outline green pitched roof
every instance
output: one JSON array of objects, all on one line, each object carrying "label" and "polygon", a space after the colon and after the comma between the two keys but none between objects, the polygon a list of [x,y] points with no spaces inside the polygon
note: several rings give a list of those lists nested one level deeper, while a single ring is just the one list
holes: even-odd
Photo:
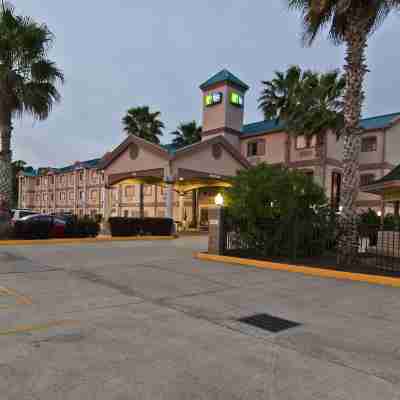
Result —
[{"label": "green pitched roof", "polygon": [[247,91],[250,87],[234,75],[229,71],[225,69],[224,69],[213,76],[201,85],[200,84],[200,89],[205,90],[209,87],[215,84],[226,82],[232,83],[233,84],[241,88],[245,91]]},{"label": "green pitched roof", "polygon": [[400,181],[400,165],[399,165],[396,167],[390,172],[382,178],[378,180],[372,182],[371,185],[373,185],[379,183],[383,183],[393,181]]},{"label": "green pitched roof", "polygon": [[[278,121],[273,119],[271,120],[266,120],[248,124],[244,125],[242,129],[242,137],[250,137],[254,135],[266,133],[271,133],[285,129],[285,124],[283,121],[277,122]],[[367,118],[360,121],[360,124],[363,129],[383,129],[389,127],[396,119],[400,118],[400,112],[394,113]]]}]

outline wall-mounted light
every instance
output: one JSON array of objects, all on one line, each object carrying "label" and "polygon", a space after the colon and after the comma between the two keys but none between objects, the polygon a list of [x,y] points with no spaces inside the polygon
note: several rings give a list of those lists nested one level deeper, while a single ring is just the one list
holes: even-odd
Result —
[{"label": "wall-mounted light", "polygon": [[224,202],[224,199],[221,193],[218,193],[215,197],[214,202],[215,200],[215,205],[219,206],[223,206]]},{"label": "wall-mounted light", "polygon": [[382,215],[382,211],[379,210],[377,213],[378,217],[381,217]]}]

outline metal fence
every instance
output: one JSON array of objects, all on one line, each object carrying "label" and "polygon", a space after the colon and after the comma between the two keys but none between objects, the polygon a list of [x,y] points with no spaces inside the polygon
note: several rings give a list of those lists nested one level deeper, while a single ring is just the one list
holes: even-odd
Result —
[{"label": "metal fence", "polygon": [[[343,226],[339,226],[337,222],[322,224],[313,224],[308,222],[292,221],[289,229],[283,229],[281,221],[260,223],[254,232],[248,232],[241,223],[234,223],[230,220],[230,224],[225,226],[224,235],[224,254],[256,258],[277,258],[288,259],[294,262],[305,260],[312,263],[313,261],[330,264],[337,263],[338,245]],[[381,271],[400,273],[400,229],[396,227],[386,227],[379,225],[357,224],[357,238],[358,248],[351,265],[341,266],[350,270]]]}]

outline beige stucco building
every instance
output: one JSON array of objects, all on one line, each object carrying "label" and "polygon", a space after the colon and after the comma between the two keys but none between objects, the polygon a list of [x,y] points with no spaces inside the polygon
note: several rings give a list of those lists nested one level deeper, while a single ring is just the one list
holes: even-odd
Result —
[{"label": "beige stucco building", "polygon": [[[207,208],[213,204],[218,188],[226,185],[227,179],[248,166],[262,162],[299,169],[312,176],[324,189],[333,206],[338,207],[340,194],[342,167],[341,163],[342,143],[333,133],[326,133],[318,143],[316,138],[307,139],[303,136],[293,137],[287,134],[284,124],[272,120],[244,124],[245,95],[249,87],[228,71],[224,69],[200,86],[203,98],[202,141],[182,149],[175,150],[172,145],[159,146],[133,136],[129,137],[113,150],[98,159],[81,162],[62,168],[46,168],[20,174],[19,207],[29,208],[43,212],[71,212],[78,215],[129,216],[139,216],[141,208],[140,195],[140,184],[144,184],[143,202],[144,216],[171,216],[178,221],[192,222],[196,226],[207,221]],[[400,112],[361,120],[363,129],[360,162],[361,185],[366,185],[390,172],[400,161]],[[369,193],[361,193],[358,200],[359,209],[373,208],[385,212],[393,210],[390,202],[384,203],[380,196]]]}]

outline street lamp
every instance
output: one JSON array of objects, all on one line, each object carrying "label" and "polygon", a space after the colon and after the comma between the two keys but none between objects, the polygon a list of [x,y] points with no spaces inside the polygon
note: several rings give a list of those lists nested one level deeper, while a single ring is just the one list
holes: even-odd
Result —
[{"label": "street lamp", "polygon": [[222,193],[218,193],[215,198],[214,201],[215,201],[215,205],[222,207],[224,203],[224,199],[222,195],[220,194]]}]

